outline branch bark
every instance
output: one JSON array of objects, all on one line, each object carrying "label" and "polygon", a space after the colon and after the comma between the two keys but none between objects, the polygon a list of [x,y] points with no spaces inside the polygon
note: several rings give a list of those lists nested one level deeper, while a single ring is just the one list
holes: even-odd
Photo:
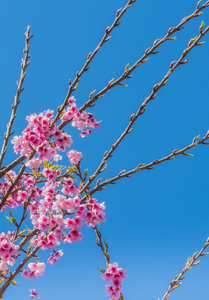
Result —
[{"label": "branch bark", "polygon": [[26,69],[29,64],[30,64],[29,57],[30,59],[29,51],[30,47],[29,42],[33,35],[30,32],[30,26],[28,26],[25,34],[26,38],[25,43],[25,49],[23,50],[24,56],[22,60],[21,67],[21,73],[20,77],[19,82],[17,80],[17,90],[12,107],[12,111],[9,123],[7,125],[7,130],[4,136],[3,146],[2,147],[0,157],[0,168],[1,168],[3,160],[7,150],[7,146],[9,139],[13,133],[11,133],[11,131],[16,115],[17,108],[20,102],[19,98],[21,93],[24,89],[22,88],[26,74]]},{"label": "branch bark", "polygon": [[194,39],[190,39],[188,46],[183,52],[181,56],[178,61],[173,61],[171,64],[169,69],[167,73],[161,81],[160,83],[154,85],[152,91],[148,97],[147,97],[139,108],[135,115],[133,114],[131,115],[129,124],[118,139],[112,146],[110,150],[105,152],[104,157],[101,162],[94,174],[91,176],[89,178],[85,185],[82,187],[78,194],[78,195],[82,195],[82,194],[97,177],[100,173],[104,171],[105,165],[107,161],[112,155],[124,138],[132,131],[132,127],[133,125],[139,117],[141,115],[145,112],[145,108],[148,103],[152,100],[156,98],[156,94],[161,88],[167,84],[168,80],[168,79],[177,67],[188,62],[188,60],[184,60],[185,58],[192,49],[197,46],[201,45],[203,44],[198,42],[202,39],[202,38],[209,30],[209,26],[203,31],[202,31],[202,25],[199,27],[201,28],[199,36]]},{"label": "branch bark", "polygon": [[[185,152],[189,150],[196,146],[201,144],[205,145],[209,145],[209,143],[204,142],[209,139],[209,130],[206,135],[201,139],[197,140],[198,137],[194,138],[191,144],[187,146],[182,149],[176,149],[170,154],[160,159],[157,159],[147,164],[140,164],[135,168],[126,172],[125,170],[119,172],[119,174],[112,178],[107,179],[99,184],[100,180],[99,180],[97,185],[90,191],[89,192],[90,195],[92,195],[98,191],[104,190],[104,186],[111,184],[115,184],[118,180],[125,178],[131,178],[131,175],[140,171],[147,170],[151,170],[157,165],[170,160],[174,158],[179,155],[192,156],[192,155]],[[84,202],[86,198],[87,197],[83,197],[81,202]]]}]

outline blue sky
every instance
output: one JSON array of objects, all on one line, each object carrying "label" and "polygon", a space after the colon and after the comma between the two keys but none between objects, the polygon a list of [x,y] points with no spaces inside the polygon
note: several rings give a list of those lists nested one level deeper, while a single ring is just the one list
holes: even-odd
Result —
[{"label": "blue sky", "polygon": [[[209,146],[199,146],[189,152],[195,155],[191,157],[182,156],[155,167],[153,171],[144,171],[134,175],[131,179],[125,179],[95,195],[100,202],[105,201],[107,222],[99,227],[109,246],[109,252],[112,262],[117,261],[120,266],[127,269],[128,278],[124,281],[123,290],[125,299],[153,299],[162,298],[171,280],[184,268],[187,258],[203,246],[209,234],[208,172],[209,166],[208,152]],[[20,104],[14,126],[15,134],[19,135],[26,125],[25,116],[34,113],[38,113],[49,108],[55,110],[64,100],[68,87],[68,79],[74,79],[76,72],[81,69],[89,52],[97,46],[107,26],[111,25],[118,8],[125,6],[125,0],[33,1],[13,1],[8,0],[0,3],[0,26],[1,46],[0,73],[1,125],[0,132],[2,141],[16,89],[16,82],[19,78],[21,57],[24,46],[24,33],[29,24],[34,37],[31,41],[31,64],[28,69]],[[203,38],[205,45],[194,49],[189,55],[190,61],[176,70],[165,87],[158,93],[157,98],[148,105],[146,112],[135,124],[133,132],[125,139],[108,163],[103,179],[113,176],[123,169],[130,170],[140,163],[147,163],[167,155],[177,148],[182,148],[191,143],[192,139],[199,134],[203,137],[208,129],[209,100],[208,102],[209,34]],[[159,54],[151,56],[150,60],[134,71],[132,79],[127,80],[128,87],[116,87],[97,102],[95,107],[90,110],[101,123],[101,127],[85,139],[81,139],[78,132],[69,126],[66,131],[73,135],[75,149],[83,152],[82,169],[89,168],[89,174],[94,172],[102,158],[104,153],[117,139],[129,121],[129,117],[151,92],[153,85],[159,82],[167,72],[171,61],[178,59],[191,38],[199,34],[199,27],[202,20],[209,26],[209,8],[204,10],[204,14],[188,23],[183,31],[176,33],[177,40],[168,42],[161,46]],[[140,0],[123,16],[121,25],[112,32],[112,38],[101,50],[90,65],[90,70],[84,74],[74,95],[79,106],[86,102],[91,91],[102,89],[110,79],[120,77],[127,63],[133,64],[156,39],[164,36],[169,27],[176,26],[182,18],[194,12],[197,0],[172,0],[146,1]],[[4,300],[16,300],[29,299],[29,289],[34,288],[38,291],[41,299],[86,300],[109,299],[104,292],[105,283],[96,268],[105,267],[105,262],[100,250],[96,245],[94,232],[90,229],[83,229],[84,237],[83,241],[72,245],[61,245],[64,255],[55,266],[47,265],[45,275],[35,280],[16,278],[20,285],[9,289],[5,294]],[[208,299],[209,257],[202,257],[200,265],[188,272],[182,286],[171,294],[170,298],[187,299]],[[9,162],[16,157],[10,148],[4,163]],[[42,253],[40,258],[47,259],[49,253]],[[3,229],[8,224],[4,219]]]}]

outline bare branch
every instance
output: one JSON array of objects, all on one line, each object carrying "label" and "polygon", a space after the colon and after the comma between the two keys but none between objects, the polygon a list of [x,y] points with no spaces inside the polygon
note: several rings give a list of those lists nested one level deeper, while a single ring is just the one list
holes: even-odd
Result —
[{"label": "bare branch", "polygon": [[0,157],[0,169],[7,150],[7,146],[9,139],[12,134],[11,131],[14,120],[16,116],[16,113],[18,105],[20,102],[20,98],[19,100],[20,95],[23,90],[23,88],[22,88],[26,74],[26,69],[30,62],[29,60],[30,56],[29,53],[29,49],[30,47],[29,42],[33,35],[31,34],[30,33],[30,26],[28,26],[25,34],[26,38],[25,43],[25,49],[23,50],[24,56],[22,60],[21,67],[21,73],[20,77],[19,82],[17,80],[17,90],[12,107],[12,111],[9,123],[7,125],[7,130],[4,136],[3,146],[2,147]]},{"label": "bare branch", "polygon": [[209,246],[209,237],[202,249],[198,252],[199,251],[195,252],[191,258],[188,258],[185,268],[182,270],[180,274],[176,275],[172,281],[170,283],[169,287],[167,291],[161,300],[164,300],[168,298],[170,294],[169,293],[180,286],[182,282],[181,281],[186,277],[182,277],[186,272],[194,266],[199,264],[200,262],[201,261],[197,261],[201,256],[208,255],[209,253],[204,253],[205,249]]},{"label": "bare branch", "polygon": [[23,162],[26,157],[26,156],[23,155],[19,157],[7,166],[3,167],[0,171],[0,177],[1,179],[4,175],[5,174],[9,171],[11,170],[19,164]]},{"label": "bare branch", "polygon": [[[189,21],[194,18],[199,16],[202,14],[202,10],[209,6],[209,2],[208,0],[205,4],[200,7],[198,6],[194,12],[190,15],[189,16],[184,18],[176,27],[171,27],[163,38],[159,39],[156,40],[153,44],[153,46],[147,49],[146,50],[144,54],[134,65],[130,67],[127,65],[124,72],[120,77],[115,80],[111,79],[106,87],[105,87],[100,91],[93,97],[92,98],[93,92],[89,94],[89,100],[78,110],[81,112],[85,110],[89,107],[97,100],[104,96],[109,90],[118,85],[127,86],[121,82],[125,80],[126,79],[131,78],[131,73],[139,66],[147,61],[150,55],[158,53],[158,52],[154,51],[161,45],[165,42],[170,40],[174,40],[176,38],[171,38],[172,35],[178,31],[182,30],[184,25]],[[71,121],[64,121],[59,125],[59,129],[62,129],[65,125],[69,123]]]},{"label": "bare branch", "polygon": [[95,49],[93,53],[90,52],[84,65],[80,72],[77,72],[76,77],[72,83],[70,82],[69,88],[65,99],[63,103],[59,109],[53,121],[53,125],[57,122],[65,108],[68,104],[68,101],[72,93],[77,87],[77,85],[80,80],[80,79],[84,72],[88,71],[90,62],[92,61],[95,56],[104,44],[106,42],[110,39],[110,34],[113,30],[116,27],[120,25],[119,21],[121,18],[125,13],[131,6],[136,0],[129,0],[126,5],[122,10],[120,8],[117,12],[116,17],[112,25],[106,28],[105,33],[103,37],[98,45]]},{"label": "bare branch", "polygon": [[168,80],[168,79],[177,67],[188,62],[189,61],[184,59],[192,49],[197,46],[200,45],[199,42],[204,35],[209,31],[209,25],[205,30],[200,32],[199,36],[191,40],[190,41],[188,47],[183,52],[179,60],[171,63],[169,70],[160,83],[154,85],[151,94],[147,97],[139,108],[135,115],[131,115],[129,124],[118,139],[112,146],[110,150],[105,152],[104,157],[99,166],[93,175],[89,177],[88,181],[86,183],[81,189],[78,194],[81,195],[89,186],[97,176],[101,173],[103,168],[107,161],[112,155],[113,153],[125,137],[132,131],[132,127],[135,122],[138,118],[141,115],[145,112],[145,108],[148,103],[152,100],[156,98],[156,94],[161,88],[167,84]]},{"label": "bare branch", "polygon": [[[193,155],[187,153],[185,152],[196,146],[202,144],[208,145],[209,143],[204,142],[209,139],[209,130],[206,135],[201,139],[197,140],[199,137],[193,139],[192,143],[182,149],[175,149],[172,153],[167,156],[160,159],[157,159],[150,163],[146,164],[140,164],[135,168],[131,170],[126,172],[125,170],[119,172],[119,174],[112,178],[106,179],[106,180],[102,182],[97,184],[90,192],[89,190],[89,194],[92,195],[98,191],[102,190],[104,186],[115,183],[119,180],[125,178],[130,178],[132,174],[136,173],[143,170],[151,170],[157,165],[170,160],[180,155],[191,156]],[[87,197],[82,197],[82,203],[86,198]]]}]

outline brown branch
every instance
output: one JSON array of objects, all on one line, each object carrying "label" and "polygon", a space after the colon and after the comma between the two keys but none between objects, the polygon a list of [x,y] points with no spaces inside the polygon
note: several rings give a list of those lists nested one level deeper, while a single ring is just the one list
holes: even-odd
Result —
[{"label": "brown branch", "polygon": [[24,207],[22,216],[20,221],[19,224],[17,224],[16,232],[14,238],[13,242],[15,243],[15,241],[16,241],[18,237],[19,231],[24,220],[26,219],[27,215],[26,216],[27,209],[33,195],[34,195],[35,191],[33,189],[26,203],[24,203]]},{"label": "brown branch", "polygon": [[34,236],[36,235],[41,231],[38,229],[33,229],[33,230],[29,232],[19,244],[18,247],[19,245],[19,251],[22,250],[22,249],[27,242]]},{"label": "brown branch", "polygon": [[[97,229],[97,226],[93,227],[95,228],[92,227],[95,232],[97,238],[96,240],[96,244],[98,245],[102,252],[107,264],[108,267],[110,263],[110,257],[107,251],[108,251],[108,245],[106,241],[104,239],[104,244],[103,244],[101,232]],[[120,296],[120,300],[124,300],[124,297],[121,291]]]},{"label": "brown branch", "polygon": [[12,281],[21,271],[24,266],[37,252],[37,251],[41,248],[37,246],[32,250],[34,251],[31,251],[29,255],[27,255],[24,259],[19,265],[16,269],[10,276],[4,284],[0,289],[0,298],[2,298],[4,293],[5,293],[6,289],[8,288]]},{"label": "brown branch", "polygon": [[[81,112],[85,110],[86,108],[90,106],[105,93],[109,91],[109,87],[113,87],[117,85],[127,78],[123,76],[129,77],[131,72],[140,64],[144,63],[144,62],[150,55],[154,53],[157,48],[166,41],[169,40],[172,35],[183,28],[182,26],[192,19],[199,16],[202,10],[209,6],[209,0],[199,8],[199,1],[196,9],[192,14],[185,18],[175,27],[171,27],[166,35],[161,39],[155,41],[152,47],[147,49],[142,57],[131,67],[124,72],[123,75],[116,80],[111,82],[109,86],[105,88],[92,98],[87,101],[79,110]],[[23,161],[26,157],[22,155],[17,159],[9,165],[0,170],[0,178],[7,172],[17,165]],[[72,93],[74,87],[77,83],[76,76],[73,83],[69,85],[73,85],[72,91],[69,94],[70,86],[68,92],[68,93],[62,106],[63,108],[62,112],[67,105],[67,101]],[[88,62],[88,65],[86,65],[81,69],[83,70],[85,66],[88,67],[89,63],[90,63],[89,59],[93,60],[93,53],[95,57],[96,53],[95,52],[98,47],[95,50],[87,60],[85,64]],[[58,128],[61,129],[72,120],[68,121],[64,121],[59,124]],[[120,18],[130,6],[126,7],[130,1],[129,1],[121,13],[119,13]],[[118,25],[113,26],[114,22],[108,29],[109,33]],[[80,72],[79,74],[81,74],[81,70]],[[108,88],[108,90],[105,89]]]},{"label": "brown branch", "polygon": [[1,210],[7,199],[9,197],[13,190],[16,185],[21,177],[26,168],[26,162],[30,160],[34,155],[35,153],[35,149],[34,149],[29,156],[25,162],[22,166],[19,172],[14,181],[11,185],[7,191],[5,195],[2,199],[0,203],[0,210]]},{"label": "brown branch", "polygon": [[[110,262],[110,257],[107,251],[108,251],[108,245],[106,241],[104,239],[104,244],[103,244],[101,232],[98,230],[97,226],[93,227],[91,225],[91,228],[95,231],[96,237],[96,243],[99,247],[101,250],[106,261],[107,266],[109,266]],[[77,176],[78,175],[83,185],[85,184],[84,179],[81,172],[79,163],[78,165],[76,165],[78,172]],[[90,194],[85,190],[85,199],[90,198]],[[123,300],[125,300],[121,292],[120,295],[120,299]]]},{"label": "brown branch", "polygon": [[25,43],[25,49],[23,50],[24,56],[22,60],[21,67],[21,73],[20,77],[19,82],[17,80],[17,90],[12,107],[12,111],[9,123],[7,125],[7,130],[4,136],[3,146],[2,147],[0,157],[0,169],[7,150],[7,146],[9,139],[13,133],[11,133],[11,131],[16,115],[17,108],[20,102],[20,98],[19,100],[20,95],[23,90],[23,88],[22,88],[26,74],[26,69],[29,64],[30,64],[29,57],[30,59],[29,50],[30,47],[29,42],[33,35],[31,34],[30,33],[30,26],[28,26],[25,34],[26,38]]},{"label": "brown branch", "polygon": [[80,79],[84,72],[88,71],[90,63],[101,48],[110,38],[110,34],[116,26],[120,25],[120,24],[119,20],[131,6],[136,0],[129,0],[126,5],[122,10],[120,8],[117,12],[116,17],[112,25],[106,28],[105,33],[103,37],[98,45],[95,49],[93,53],[89,53],[89,54],[85,63],[83,67],[80,71],[81,72],[77,72],[76,76],[73,82],[72,83],[70,82],[69,88],[65,99],[62,105],[58,109],[57,115],[55,117],[53,121],[53,125],[57,122],[65,108],[68,104],[68,101],[72,93],[77,87],[77,85]]},{"label": "brown branch", "polygon": [[14,167],[23,162],[26,157],[26,156],[23,155],[19,157],[18,158],[8,165],[3,167],[0,171],[0,178],[2,178],[6,173],[14,168]]},{"label": "brown branch", "polygon": [[167,291],[161,300],[164,300],[168,298],[170,294],[169,293],[180,286],[182,282],[181,281],[186,277],[182,277],[186,272],[194,266],[200,263],[200,261],[197,261],[201,256],[208,255],[209,253],[204,253],[205,249],[209,246],[209,237],[201,250],[194,253],[192,257],[188,259],[185,267],[181,272],[180,274],[176,275],[172,281],[170,283],[169,287]]},{"label": "brown branch", "polygon": [[133,114],[131,115],[129,124],[128,125],[116,142],[112,146],[110,150],[105,152],[104,157],[101,162],[99,166],[93,175],[89,177],[88,181],[86,183],[79,192],[78,195],[81,195],[89,186],[93,181],[100,173],[104,171],[105,165],[107,161],[112,155],[113,153],[125,137],[132,131],[132,127],[135,122],[139,117],[141,115],[145,112],[145,108],[148,103],[152,100],[156,98],[156,94],[161,88],[167,84],[168,80],[168,79],[177,67],[188,62],[188,60],[184,60],[185,58],[192,49],[197,46],[202,45],[202,43],[198,43],[204,35],[209,31],[209,25],[203,32],[202,28],[203,26],[203,22],[200,27],[200,32],[199,36],[195,38],[190,40],[188,46],[183,52],[181,56],[178,61],[175,61],[171,63],[169,70],[160,83],[154,85],[151,94],[147,97],[139,108],[135,115]]},{"label": "brown branch", "polygon": [[[101,236],[101,232],[97,229],[97,226],[93,227],[91,225],[91,228],[95,231],[96,237],[97,235],[96,243],[100,248],[101,249],[107,264],[108,266],[110,262],[110,258],[108,252],[107,254],[108,247],[106,242],[104,247]],[[80,167],[79,165],[76,165],[78,171],[78,175],[82,183],[83,186],[85,183],[81,172]],[[85,199],[90,198],[90,196],[85,189]]]},{"label": "brown branch", "polygon": [[[89,96],[89,100],[78,110],[81,112],[85,110],[89,107],[97,100],[102,97],[109,91],[114,87],[118,85],[127,86],[121,83],[124,80],[132,77],[131,73],[139,66],[145,62],[146,62],[150,55],[158,53],[158,52],[154,51],[161,45],[165,42],[171,40],[175,39],[176,38],[171,38],[172,35],[178,31],[182,30],[184,25],[189,21],[194,18],[199,16],[202,14],[202,10],[209,6],[209,2],[208,0],[205,4],[200,7],[199,7],[198,3],[196,10],[190,15],[186,17],[175,27],[171,27],[163,38],[159,39],[156,40],[153,44],[153,46],[147,49],[146,50],[144,54],[134,65],[129,68],[127,64],[125,71],[120,77],[115,80],[111,80],[106,87],[105,87],[100,91],[92,98],[92,92]],[[59,129],[61,129],[72,120],[68,120],[70,121],[64,121],[59,125]]]},{"label": "brown branch", "polygon": [[[160,159],[157,159],[150,163],[146,164],[140,164],[135,168],[129,171],[125,172],[125,170],[121,171],[119,174],[112,178],[106,179],[106,180],[102,182],[97,184],[88,194],[92,195],[98,191],[104,190],[104,186],[111,184],[115,184],[118,180],[125,178],[131,178],[131,175],[140,171],[145,170],[151,170],[157,165],[170,160],[180,155],[191,156],[193,155],[187,153],[185,152],[196,146],[202,144],[209,145],[209,143],[205,143],[205,141],[209,139],[209,130],[206,135],[201,139],[197,140],[199,137],[194,138],[191,144],[187,146],[182,149],[175,149],[172,153],[167,156]],[[83,197],[82,202],[87,198]]]},{"label": "brown branch", "polygon": [[[102,39],[98,45],[95,49],[93,53],[89,53],[88,57],[83,67],[80,72],[77,72],[76,77],[72,83],[70,81],[70,85],[67,94],[63,103],[58,110],[58,112],[54,119],[52,124],[51,127],[57,122],[61,115],[61,114],[65,108],[68,104],[69,97],[70,97],[72,93],[76,88],[76,86],[84,72],[85,72],[89,69],[89,65],[97,53],[103,45],[104,43],[108,41],[110,33],[112,32],[114,28],[120,25],[120,19],[131,6],[131,4],[132,4],[138,0],[129,0],[125,7],[121,10],[120,8],[117,12],[116,17],[114,21],[111,26],[107,27],[104,35]],[[23,154],[22,156],[21,156],[17,159],[7,166],[6,166],[0,170],[0,178],[7,172],[12,169],[20,163],[26,158]],[[61,129],[69,122],[66,122],[66,124],[61,123],[57,128]]]}]

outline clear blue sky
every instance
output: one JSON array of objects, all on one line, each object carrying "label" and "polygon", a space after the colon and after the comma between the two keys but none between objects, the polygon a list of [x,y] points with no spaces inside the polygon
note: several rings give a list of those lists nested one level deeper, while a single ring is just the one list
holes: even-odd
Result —
[{"label": "clear blue sky", "polygon": [[[101,203],[105,200],[107,222],[99,227],[109,246],[109,252],[112,262],[117,261],[120,266],[127,269],[128,278],[124,281],[123,290],[125,300],[138,299],[148,300],[160,298],[165,294],[170,281],[184,268],[187,258],[202,247],[209,235],[209,198],[208,194],[209,146],[199,146],[190,151],[195,157],[179,157],[156,167],[151,171],[144,171],[134,175],[132,179],[125,179],[95,195]],[[125,5],[127,1],[123,0],[38,1],[8,0],[0,3],[0,26],[1,48],[0,71],[1,126],[0,131],[2,140],[16,88],[16,81],[19,77],[24,37],[27,25],[31,25],[31,32],[35,35],[31,41],[31,64],[28,69],[15,126],[15,134],[19,135],[26,125],[25,116],[34,113],[38,113],[49,108],[55,110],[62,103],[68,88],[68,80],[75,77],[76,71],[80,70],[89,52],[95,48],[103,35],[105,28],[113,23],[117,9]],[[209,128],[208,74],[209,66],[209,34],[204,37],[205,45],[194,49],[189,55],[190,62],[176,70],[165,87],[158,94],[157,98],[149,104],[145,113],[134,126],[134,130],[119,147],[109,162],[104,179],[116,174],[123,169],[129,170],[140,163],[147,163],[171,153],[175,148],[181,148],[191,143],[193,137],[199,135],[204,136]],[[81,139],[78,132],[69,126],[67,131],[73,135],[75,149],[83,152],[84,158],[82,162],[83,169],[88,167],[90,174],[94,171],[101,160],[105,151],[110,148],[127,124],[130,116],[150,93],[154,84],[159,82],[165,75],[171,62],[178,59],[190,39],[199,34],[199,27],[202,20],[209,26],[209,7],[201,17],[194,19],[186,25],[184,30],[178,33],[176,41],[168,42],[159,48],[160,53],[151,57],[149,61],[134,72],[132,79],[128,80],[128,88],[117,87],[100,100],[92,110],[97,120],[102,120],[101,127],[85,139]],[[106,85],[111,78],[117,78],[124,70],[126,63],[133,64],[156,39],[164,36],[169,28],[178,24],[181,19],[194,11],[197,0],[149,0],[138,0],[122,19],[122,24],[112,32],[112,38],[101,50],[92,63],[90,69],[83,77],[75,94],[79,107],[87,100],[90,92],[95,89],[98,91]],[[29,299],[29,289],[36,288],[42,300],[81,300],[104,300],[109,298],[104,292],[105,284],[96,268],[105,267],[105,262],[100,250],[96,245],[94,232],[90,229],[83,229],[84,237],[83,241],[72,245],[60,245],[65,254],[55,266],[47,265],[45,275],[35,280],[17,278],[19,286],[10,288],[6,294],[4,300],[18,300]],[[171,294],[170,299],[208,299],[209,265],[209,257],[202,257],[200,265],[188,272],[182,286]],[[10,149],[5,162],[11,161],[15,156]],[[41,258],[45,259],[50,255],[42,251]]]}]

